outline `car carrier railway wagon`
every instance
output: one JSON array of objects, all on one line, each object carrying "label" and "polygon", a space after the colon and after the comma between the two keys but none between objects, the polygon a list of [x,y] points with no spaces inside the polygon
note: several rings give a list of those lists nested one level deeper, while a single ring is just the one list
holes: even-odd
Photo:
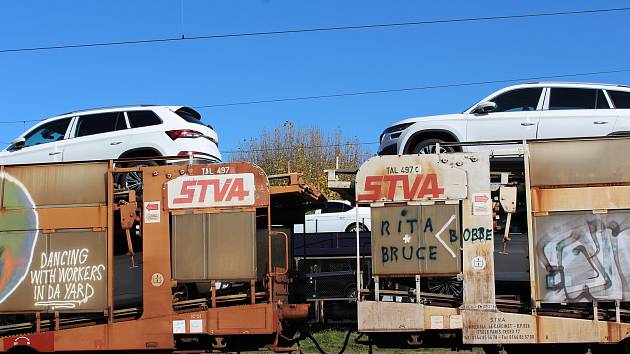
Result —
[{"label": "car carrier railway wagon", "polygon": [[[623,156],[630,148],[630,138],[540,141],[523,144],[510,158],[489,153],[454,153],[373,157],[360,167],[356,179],[356,201],[372,207],[371,245],[373,282],[367,284],[357,275],[360,296],[357,306],[359,332],[367,334],[380,346],[414,345],[483,346],[490,352],[504,345],[510,353],[525,350],[544,350],[553,346],[570,346],[573,352],[584,352],[589,348],[595,352],[627,352],[630,333],[630,317],[627,310],[630,297],[630,161]],[[495,279],[497,259],[508,265],[516,237],[526,245],[529,259],[525,286],[516,286],[496,292],[500,284]],[[431,296],[420,291],[422,280],[428,277],[463,280],[462,298]]]},{"label": "car carrier railway wagon", "polygon": [[[268,178],[260,168],[250,163],[231,163],[170,165],[116,169],[110,161],[67,164],[15,166],[0,166],[0,350],[12,352],[90,351],[97,350],[240,350],[268,346],[279,352],[291,349],[292,323],[303,321],[308,311],[306,304],[289,304],[288,277],[288,236],[281,230],[272,230],[271,225],[289,224],[291,215],[304,215],[304,206],[321,201],[321,196],[292,175],[285,176],[289,181],[285,185],[270,187]],[[134,191],[119,189],[115,181],[124,173],[136,173],[142,177],[142,202]],[[272,211],[282,217],[273,219]]]}]

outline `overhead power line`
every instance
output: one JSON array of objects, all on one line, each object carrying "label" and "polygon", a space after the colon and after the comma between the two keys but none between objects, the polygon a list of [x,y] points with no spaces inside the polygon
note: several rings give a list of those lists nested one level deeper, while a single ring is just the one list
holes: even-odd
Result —
[{"label": "overhead power line", "polygon": [[[401,88],[397,88],[367,91],[346,92],[309,96],[291,97],[262,100],[243,101],[217,104],[191,106],[197,109],[259,104],[270,103],[275,103],[291,101],[310,100],[330,98],[338,98],[364,95],[381,94],[401,92],[436,89],[462,87],[501,83],[526,82],[530,81],[554,79],[558,78],[577,77],[630,72],[630,69],[619,69],[613,70],[573,73],[539,76],[483,81],[433,85]],[[31,120],[0,121],[0,124],[13,124],[42,121],[43,119],[35,119]]]},{"label": "overhead power line", "polygon": [[546,80],[560,78],[586,76],[630,72],[630,69],[621,69],[617,70],[613,70],[589,72],[563,74],[518,78],[471,82],[433,85],[401,88],[384,89],[380,90],[366,91],[348,92],[309,96],[293,97],[279,98],[263,100],[242,101],[236,102],[207,105],[194,106],[193,108],[210,108],[232,106],[248,105],[268,103],[319,99],[343,97],[402,92],[448,88],[483,85],[501,83],[524,82],[538,80]]},{"label": "overhead power line", "polygon": [[25,120],[7,121],[0,121],[0,124],[12,124],[25,123],[23,124],[30,122],[38,122],[42,120],[43,119],[33,119],[29,120]]},{"label": "overhead power line", "polygon": [[239,149],[235,150],[221,151],[222,154],[249,153],[261,152],[274,151],[279,151],[299,149],[308,149],[321,148],[334,147],[353,146],[370,145],[381,144],[378,142],[357,142],[353,143],[342,143],[338,144],[316,145],[309,145],[294,147],[283,147],[260,149]]},{"label": "overhead power line", "polygon": [[529,13],[525,14],[491,16],[412,21],[408,22],[384,23],[327,27],[322,27],[291,29],[272,31],[264,31],[218,34],[193,36],[169,37],[146,39],[102,42],[71,44],[56,45],[33,47],[9,48],[0,49],[0,53],[10,53],[68,49],[130,45],[184,41],[208,40],[245,37],[268,36],[292,34],[325,32],[400,27],[443,24],[520,19],[541,17],[564,16],[621,12],[630,11],[630,7],[622,7],[620,8],[592,9],[585,10],[550,12]]}]

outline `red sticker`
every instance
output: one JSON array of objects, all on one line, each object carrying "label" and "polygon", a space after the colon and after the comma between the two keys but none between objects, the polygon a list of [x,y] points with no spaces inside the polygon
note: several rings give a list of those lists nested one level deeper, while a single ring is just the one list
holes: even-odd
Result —
[{"label": "red sticker", "polygon": [[8,337],[4,338],[4,349],[7,350],[17,346],[23,346],[30,347],[40,352],[49,352],[54,351],[54,332],[46,332],[42,333],[39,333],[17,336]]}]

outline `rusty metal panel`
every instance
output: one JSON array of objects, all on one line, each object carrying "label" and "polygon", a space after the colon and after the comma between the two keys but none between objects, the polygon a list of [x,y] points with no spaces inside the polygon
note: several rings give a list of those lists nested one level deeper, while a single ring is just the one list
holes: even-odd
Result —
[{"label": "rusty metal panel", "polygon": [[41,229],[60,229],[83,228],[107,228],[107,206],[103,205],[101,206],[91,206],[67,208],[39,208],[37,211],[39,218],[39,224]]},{"label": "rusty metal panel", "polygon": [[227,212],[219,213],[173,215],[172,220],[173,277],[177,280],[229,280],[256,279],[256,237],[255,211]]},{"label": "rusty metal panel", "polygon": [[590,187],[556,188],[548,189],[534,188],[531,190],[532,202],[531,200],[532,212],[536,213],[545,212],[564,211],[593,210],[622,209],[630,209],[630,186],[607,186],[605,187]]},{"label": "rusty metal panel", "polygon": [[106,262],[107,238],[105,231],[80,230],[61,230],[57,232],[46,234],[36,231],[31,232],[17,231],[0,233],[0,262],[2,263],[0,279],[0,311],[74,311],[97,312],[103,311],[107,306],[106,302],[107,288],[106,284],[107,276]]},{"label": "rusty metal panel", "polygon": [[234,306],[208,309],[208,322],[207,329],[208,333],[215,335],[228,334],[268,334],[273,333],[275,328],[273,304],[254,304],[256,305]]},{"label": "rusty metal panel", "polygon": [[[32,199],[37,206],[50,205],[89,204],[105,204],[106,194],[108,163],[104,162],[94,163],[59,164],[26,166],[4,166],[4,176],[0,173],[0,180],[9,175],[13,179],[19,181],[23,188],[28,190]],[[5,190],[2,197],[2,206],[6,208],[20,208],[21,204],[17,201],[10,198],[10,194]]]},{"label": "rusty metal panel", "polygon": [[209,267],[208,274],[211,279],[223,280],[246,279],[256,279],[256,230],[255,211],[248,212],[226,212],[219,214],[210,214],[209,225]]},{"label": "rusty metal panel", "polygon": [[630,139],[609,139],[587,140],[532,142],[528,143],[530,155],[530,178],[532,187],[543,186],[617,183],[623,181],[630,181],[630,159],[617,158],[621,152],[630,151]]},{"label": "rusty metal panel", "polygon": [[448,158],[441,159],[439,155],[404,155],[402,156],[391,156],[373,157],[363,164],[357,173],[356,182],[356,189],[357,199],[360,203],[383,201],[405,201],[461,199],[467,196],[466,170],[450,165]]},{"label": "rusty metal panel", "polygon": [[459,204],[449,205],[415,205],[376,207],[372,208],[372,260],[373,274],[378,275],[452,274],[460,273],[461,266],[461,243],[459,229]]},{"label": "rusty metal panel", "polygon": [[572,302],[609,301],[615,300],[626,301],[630,300],[630,262],[626,256],[630,251],[630,211],[616,211],[603,214],[594,214],[590,212],[556,213],[545,216],[534,217],[535,235],[536,268],[538,291],[543,302],[561,303]]},{"label": "rusty metal panel", "polygon": [[416,332],[424,330],[424,306],[417,303],[375,302],[377,301],[359,301],[357,311],[358,331],[363,332]]},{"label": "rusty metal panel", "polygon": [[[463,342],[467,344],[488,344],[492,343],[503,344],[528,343],[536,343],[538,334],[536,326],[536,317],[528,314],[503,313],[496,310],[476,310],[468,309],[462,311],[462,316],[464,320],[463,335]],[[565,327],[561,327],[564,332],[572,332]]]},{"label": "rusty metal panel", "polygon": [[173,278],[177,280],[201,280],[208,279],[207,268],[207,255],[208,237],[205,226],[207,218],[206,214],[189,214],[172,216],[172,260]]}]

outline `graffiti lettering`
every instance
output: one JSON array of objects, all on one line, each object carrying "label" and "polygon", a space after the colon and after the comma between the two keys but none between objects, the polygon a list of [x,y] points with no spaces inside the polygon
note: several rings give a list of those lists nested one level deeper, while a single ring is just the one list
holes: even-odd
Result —
[{"label": "graffiti lettering", "polygon": [[[467,228],[463,230],[462,237],[464,241],[468,242],[468,241],[472,242],[479,241],[492,241],[493,231],[492,229],[487,229],[483,227],[479,227],[477,228]],[[451,238],[452,240],[452,235]]]},{"label": "graffiti lettering", "polygon": [[[412,246],[401,246],[403,247],[391,246],[387,247],[382,245],[381,250],[381,258],[383,263],[398,262],[399,258],[398,255],[398,251],[401,250],[403,260],[413,260],[411,259],[424,260],[426,259],[431,260],[437,260],[437,246],[431,246],[427,247],[423,246],[416,247]],[[428,259],[427,256],[427,248],[428,250]]]},{"label": "graffiti lettering", "polygon": [[386,233],[389,237],[390,234],[389,229],[389,221],[385,220],[383,220],[381,224],[381,236],[384,236]]},{"label": "graffiti lettering", "polygon": [[628,234],[630,217],[627,211],[618,211],[605,214],[582,213],[578,214],[561,214],[536,218],[536,227],[539,237],[535,244],[538,272],[545,275],[545,281],[539,283],[539,290],[546,302],[584,302],[612,300],[628,301],[630,297],[630,271],[624,258],[630,248]]},{"label": "graffiti lettering", "polygon": [[85,248],[44,253],[40,254],[40,268],[30,271],[30,280],[33,287],[33,298],[36,306],[50,306],[54,308],[62,308],[71,309],[88,302],[95,295],[94,283],[104,280],[104,273],[106,268],[104,264],[88,264],[89,258],[89,250]]},{"label": "graffiti lettering", "polygon": [[404,200],[422,199],[427,197],[438,198],[444,194],[444,188],[439,186],[438,181],[437,174],[433,173],[428,174],[404,175],[367,176],[365,180],[365,193],[359,194],[357,199],[360,201],[381,200],[379,199],[394,200],[398,186],[402,185],[402,196]]},{"label": "graffiti lettering", "polygon": [[451,244],[452,243],[457,242],[458,238],[456,230],[452,229],[449,229],[449,235]]}]

